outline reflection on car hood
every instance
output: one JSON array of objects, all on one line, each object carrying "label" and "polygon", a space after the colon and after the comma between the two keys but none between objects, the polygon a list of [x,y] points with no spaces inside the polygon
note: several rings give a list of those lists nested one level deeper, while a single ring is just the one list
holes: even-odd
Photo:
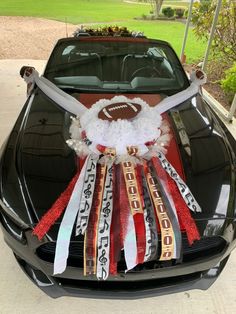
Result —
[{"label": "reflection on car hood", "polygon": [[[3,165],[2,170],[2,195],[10,205],[27,224],[35,224],[50,207],[67,186],[77,169],[77,159],[74,152],[67,146],[66,141],[69,137],[70,115],[51,101],[42,93],[38,91],[29,111],[21,114],[12,132],[2,160]],[[225,218],[233,216],[234,185],[233,180],[232,165],[230,149],[225,136],[219,125],[199,96],[197,96],[181,104],[168,114],[168,118],[174,133],[179,152],[180,162],[172,161],[179,170],[183,167],[186,180],[189,187],[202,209],[202,213],[193,214],[201,234],[222,234]],[[76,96],[89,107],[100,98],[111,98],[115,95],[80,94]],[[140,97],[153,106],[160,100],[160,95],[130,95],[130,97]],[[48,234],[54,239],[57,232],[59,221]]]}]

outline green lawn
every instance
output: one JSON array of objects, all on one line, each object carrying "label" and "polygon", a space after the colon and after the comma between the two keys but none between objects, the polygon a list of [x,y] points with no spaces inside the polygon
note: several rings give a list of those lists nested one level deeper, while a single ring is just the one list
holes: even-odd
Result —
[{"label": "green lawn", "polygon": [[[138,30],[143,31],[146,36],[150,38],[156,38],[167,41],[172,45],[178,55],[180,55],[184,34],[185,29],[185,25],[179,22],[171,21],[172,22],[164,21],[127,21],[125,25],[127,25],[129,29],[134,30]],[[186,48],[185,54],[187,55],[187,62],[189,63],[200,60],[204,55],[206,47],[206,43],[197,41],[195,36],[192,30],[190,28]]]},{"label": "green lawn", "polygon": [[[162,39],[170,42],[178,54],[180,53],[184,32],[185,25],[183,23],[170,21],[146,21],[134,20],[134,18],[149,14],[151,7],[147,5],[126,3],[121,0],[56,0],[52,1],[46,0],[0,0],[0,15],[11,16],[29,16],[42,17],[61,21],[65,21],[65,17],[68,22],[76,24],[87,23],[102,23],[117,24],[126,26],[130,29],[144,31],[145,35],[149,37]],[[201,58],[204,53],[205,44],[196,40],[192,31],[190,30],[186,51],[189,62]],[[164,1],[164,5],[169,5],[186,6],[188,3],[172,1],[172,2]]]},{"label": "green lawn", "polygon": [[128,20],[143,14],[148,14],[151,7],[145,5],[124,3],[122,0],[56,0],[52,1],[48,0],[0,0],[0,15],[36,16],[59,20],[65,20],[66,17],[69,22],[73,23],[98,22]]},{"label": "green lawn", "polygon": [[164,1],[163,4],[164,6],[179,7],[188,8],[189,6],[189,2],[178,1],[174,0],[172,1],[168,0],[170,1]]}]

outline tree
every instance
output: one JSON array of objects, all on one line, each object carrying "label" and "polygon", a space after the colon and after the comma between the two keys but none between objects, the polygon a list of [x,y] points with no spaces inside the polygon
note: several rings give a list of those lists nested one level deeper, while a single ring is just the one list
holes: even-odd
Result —
[{"label": "tree", "polygon": [[[220,12],[212,45],[212,50],[213,54],[223,56],[224,61],[231,63],[236,60],[236,2],[233,0],[223,0],[222,5]],[[203,1],[200,3],[195,3],[192,15],[192,21],[194,28],[195,33],[199,39],[208,39],[215,11],[216,10],[217,0],[213,0],[211,1]]]},{"label": "tree", "polygon": [[161,8],[164,0],[150,0],[152,6],[153,6],[154,10],[154,14],[157,18],[160,14]]}]

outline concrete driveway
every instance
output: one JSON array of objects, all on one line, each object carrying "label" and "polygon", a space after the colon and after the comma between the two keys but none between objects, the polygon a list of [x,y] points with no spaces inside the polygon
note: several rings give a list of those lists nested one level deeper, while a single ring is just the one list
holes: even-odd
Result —
[{"label": "concrete driveway", "polygon": [[[18,266],[11,251],[4,242],[0,232],[0,314],[38,314],[60,314],[119,313],[140,313],[144,314],[155,313],[159,314],[164,313],[187,314],[196,313],[201,314],[210,313],[228,314],[236,312],[236,251],[232,254],[224,271],[214,285],[207,291],[198,291],[196,290],[164,296],[130,301],[85,299],[64,297],[56,300],[50,298],[45,295],[31,283]],[[31,60],[0,60],[0,144],[1,144],[13,125],[15,120],[25,101],[26,85],[20,77],[18,73],[21,66],[29,64],[34,66],[41,72],[46,62]]]}]

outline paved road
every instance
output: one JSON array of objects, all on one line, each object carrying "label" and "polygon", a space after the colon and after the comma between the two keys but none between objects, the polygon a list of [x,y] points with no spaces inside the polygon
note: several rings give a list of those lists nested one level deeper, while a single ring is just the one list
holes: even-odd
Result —
[{"label": "paved road", "polygon": [[[0,314],[62,314],[72,314],[107,313],[150,314],[148,313],[167,314],[209,314],[213,313],[222,314],[226,313],[229,314],[236,312],[236,251],[232,254],[228,263],[224,271],[214,285],[207,291],[198,291],[196,290],[159,297],[130,301],[85,299],[64,297],[56,300],[50,298],[45,295],[30,282],[17,265],[11,252],[4,242],[0,234]],[[9,60],[0,60],[0,144],[2,142],[12,126],[25,100],[25,94],[26,88],[25,84],[18,74],[19,70],[22,65],[31,64],[41,71],[44,65],[44,61],[39,61],[19,60],[15,61]]]}]

